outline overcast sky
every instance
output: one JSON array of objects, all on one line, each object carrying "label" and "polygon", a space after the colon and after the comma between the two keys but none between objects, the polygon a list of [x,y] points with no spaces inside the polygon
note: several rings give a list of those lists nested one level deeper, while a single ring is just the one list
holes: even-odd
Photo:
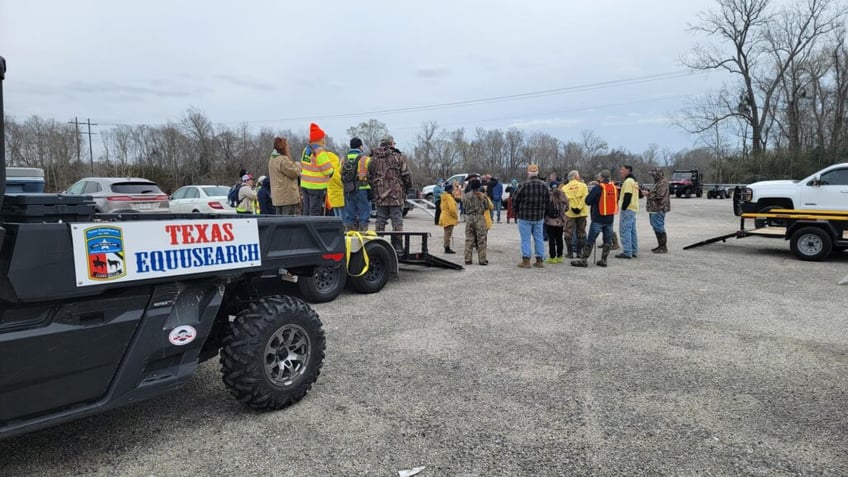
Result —
[{"label": "overcast sky", "polygon": [[[611,145],[642,153],[652,142],[673,150],[695,146],[695,139],[668,124],[667,116],[681,108],[686,98],[717,88],[725,79],[721,74],[670,76],[685,69],[679,61],[699,39],[687,30],[700,12],[714,7],[715,0],[555,0],[301,1],[122,1],[78,0],[72,1],[0,0],[0,54],[7,59],[6,112],[21,121],[34,114],[62,121],[90,118],[102,128],[112,124],[157,124],[179,120],[190,106],[200,109],[215,123],[307,131],[310,120],[317,122],[332,136],[346,142],[345,129],[373,117],[387,124],[402,148],[411,146],[422,122],[432,120],[447,128],[510,128],[547,132],[563,140],[579,140],[583,130],[592,130]],[[552,95],[477,103],[460,107],[441,105],[490,98],[499,98],[550,90]],[[399,113],[378,112],[404,108],[413,110]]]}]

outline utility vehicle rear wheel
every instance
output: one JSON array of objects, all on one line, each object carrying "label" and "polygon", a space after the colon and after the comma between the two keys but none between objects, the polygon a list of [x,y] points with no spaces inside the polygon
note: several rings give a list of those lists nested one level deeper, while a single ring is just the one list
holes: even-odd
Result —
[{"label": "utility vehicle rear wheel", "polygon": [[341,293],[345,286],[347,274],[343,264],[339,265],[316,268],[314,274],[309,277],[300,276],[298,279],[298,287],[304,298],[311,303],[323,303],[332,301]]},{"label": "utility vehicle rear wheel", "polygon": [[232,395],[240,401],[257,410],[279,409],[295,403],[305,396],[320,373],[323,362],[325,347],[325,335],[317,313],[306,303],[298,299],[285,296],[273,296],[260,299],[238,315],[226,328],[220,358],[223,380]]}]

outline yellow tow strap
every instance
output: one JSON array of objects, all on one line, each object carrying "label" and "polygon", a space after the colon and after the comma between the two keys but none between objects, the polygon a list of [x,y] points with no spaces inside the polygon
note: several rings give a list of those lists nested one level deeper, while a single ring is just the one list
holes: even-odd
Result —
[{"label": "yellow tow strap", "polygon": [[[369,258],[365,247],[366,241],[361,232],[357,231],[349,231],[345,233],[346,255],[346,268],[349,273],[349,264],[351,256],[351,247],[353,239],[357,239],[361,245],[361,249],[364,261],[364,266],[360,274],[350,276],[357,277],[364,275],[369,270]],[[375,231],[367,231],[364,235],[370,238],[374,238],[378,237]]]}]

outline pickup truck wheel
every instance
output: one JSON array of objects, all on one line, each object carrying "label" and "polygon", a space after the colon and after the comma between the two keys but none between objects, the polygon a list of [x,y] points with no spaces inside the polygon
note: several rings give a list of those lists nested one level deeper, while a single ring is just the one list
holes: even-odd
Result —
[{"label": "pickup truck wheel", "polygon": [[384,247],[378,244],[370,245],[369,241],[365,247],[369,260],[369,267],[367,272],[361,276],[349,278],[352,288],[356,291],[364,294],[375,293],[381,290],[389,280],[389,266],[392,260],[392,254]]},{"label": "pickup truck wheel", "polygon": [[[785,221],[778,219],[765,218],[761,219],[754,219],[755,228],[772,227],[778,227],[785,226]],[[773,210],[777,209],[781,209],[785,207],[774,205],[761,208],[758,213],[767,213]]]},{"label": "pickup truck wheel", "polygon": [[285,296],[274,296],[260,299],[238,315],[225,331],[220,359],[223,381],[233,396],[253,409],[262,410],[280,409],[296,402],[305,396],[320,373],[324,357],[325,337],[318,315],[309,305],[298,299]]},{"label": "pickup truck wheel", "polygon": [[795,232],[790,239],[790,248],[795,255],[800,259],[806,261],[819,261],[829,256],[832,250],[832,242],[830,236],[823,230],[817,227],[804,227]]},{"label": "pickup truck wheel", "polygon": [[304,298],[311,303],[323,303],[332,301],[339,295],[345,286],[347,274],[342,265],[315,268],[315,273],[309,277],[300,276],[298,279],[298,287]]}]

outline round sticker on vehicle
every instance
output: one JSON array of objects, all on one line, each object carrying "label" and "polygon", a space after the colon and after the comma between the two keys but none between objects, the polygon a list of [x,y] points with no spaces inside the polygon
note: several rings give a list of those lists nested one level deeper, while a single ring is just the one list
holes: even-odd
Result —
[{"label": "round sticker on vehicle", "polygon": [[196,337],[197,333],[194,327],[187,325],[182,325],[173,329],[169,334],[169,339],[170,343],[176,346],[183,346],[192,342]]}]

